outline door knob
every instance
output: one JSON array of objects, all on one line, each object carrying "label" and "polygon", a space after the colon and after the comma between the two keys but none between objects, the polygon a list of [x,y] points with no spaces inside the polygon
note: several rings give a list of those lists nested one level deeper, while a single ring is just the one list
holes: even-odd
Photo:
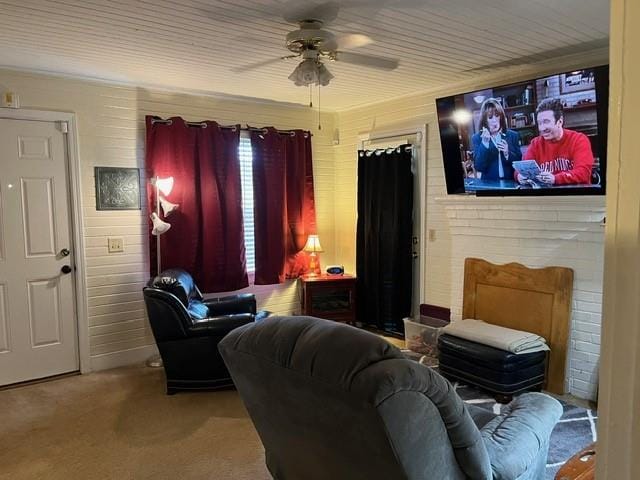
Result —
[{"label": "door knob", "polygon": [[62,265],[61,271],[63,274],[67,274],[71,272],[72,270],[72,268],[68,265],[64,265],[63,267]]},{"label": "door knob", "polygon": [[70,255],[70,250],[66,248],[64,248],[60,251],[60,255],[63,257],[66,257]]}]

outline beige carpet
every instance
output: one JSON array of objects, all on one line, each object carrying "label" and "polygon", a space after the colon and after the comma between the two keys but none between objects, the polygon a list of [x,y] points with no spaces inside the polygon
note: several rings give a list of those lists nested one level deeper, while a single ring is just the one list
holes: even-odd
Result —
[{"label": "beige carpet", "polygon": [[66,479],[165,479],[266,480],[271,478],[264,464],[263,448],[236,391],[185,393],[168,396],[164,394],[164,375],[162,369],[131,367],[66,378],[8,390],[0,391],[0,479]]}]

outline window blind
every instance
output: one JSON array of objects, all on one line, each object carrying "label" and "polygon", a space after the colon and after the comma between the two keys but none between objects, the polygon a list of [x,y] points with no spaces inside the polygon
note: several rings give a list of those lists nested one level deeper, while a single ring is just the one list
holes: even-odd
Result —
[{"label": "window blind", "polygon": [[247,272],[251,273],[255,272],[255,251],[254,228],[254,204],[253,185],[252,154],[251,141],[247,132],[242,131],[239,146],[239,153],[241,180],[242,203],[245,243],[247,267]]}]

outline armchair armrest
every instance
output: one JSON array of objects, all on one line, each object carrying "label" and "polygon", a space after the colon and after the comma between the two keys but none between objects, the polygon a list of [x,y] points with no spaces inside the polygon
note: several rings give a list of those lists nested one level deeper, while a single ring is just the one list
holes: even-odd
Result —
[{"label": "armchair armrest", "polygon": [[192,335],[199,336],[225,335],[230,331],[236,328],[254,321],[254,317],[253,314],[247,313],[241,313],[237,314],[233,314],[225,315],[203,319],[194,320],[193,325],[189,330]]},{"label": "armchair armrest", "polygon": [[[542,462],[543,468],[548,449],[550,435],[561,415],[563,410],[561,405],[558,401],[547,395],[539,393],[528,393],[520,396],[507,406],[504,412],[490,421],[480,430],[488,453],[495,480],[503,480],[519,478],[538,463]],[[528,476],[524,478],[537,478]]]},{"label": "armchair armrest", "polygon": [[208,308],[209,312],[207,316],[212,317],[243,313],[256,314],[256,305],[255,296],[252,294],[239,294],[225,297],[214,297],[206,298],[202,301]]}]

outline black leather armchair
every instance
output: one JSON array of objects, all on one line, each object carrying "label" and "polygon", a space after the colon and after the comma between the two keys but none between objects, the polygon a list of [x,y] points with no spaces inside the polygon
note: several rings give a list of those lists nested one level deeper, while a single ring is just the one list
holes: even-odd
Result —
[{"label": "black leather armchair", "polygon": [[[256,317],[256,302],[253,294],[243,294],[217,298],[204,298],[189,273],[180,269],[170,269],[151,279],[143,290],[144,298],[150,323],[164,366],[167,385],[167,394],[172,394],[180,390],[213,389],[233,386],[233,382],[217,348],[219,341],[231,330],[254,321]],[[266,312],[259,315],[266,316]]]}]

